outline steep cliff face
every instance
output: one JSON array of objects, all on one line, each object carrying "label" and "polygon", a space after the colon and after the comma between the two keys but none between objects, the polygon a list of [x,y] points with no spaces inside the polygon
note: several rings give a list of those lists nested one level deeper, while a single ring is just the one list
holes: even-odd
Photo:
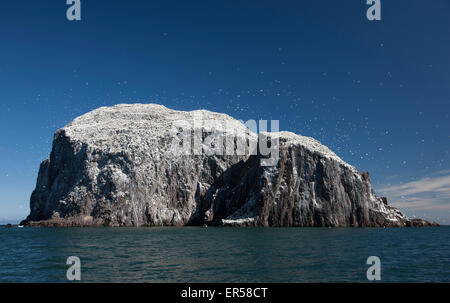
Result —
[{"label": "steep cliff face", "polygon": [[[50,157],[41,164],[36,187],[31,196],[31,211],[24,223],[31,225],[85,226],[94,225],[124,226],[189,225],[288,226],[407,226],[428,225],[427,221],[412,221],[373,193],[368,173],[359,173],[357,169],[343,161],[330,150],[313,139],[285,132],[271,134],[273,144],[278,141],[279,159],[274,166],[265,166],[260,162],[267,158],[255,149],[261,137],[251,132],[241,123],[226,115],[205,111],[184,112],[171,110],[159,105],[134,104],[100,108],[80,117],[56,132]],[[215,150],[221,147],[237,149],[237,141],[246,143],[244,152],[231,155]],[[209,133],[224,133],[222,138],[233,135],[230,141],[208,138]],[[189,153],[180,152],[180,146],[187,146]],[[202,152],[192,153],[198,147]]]}]

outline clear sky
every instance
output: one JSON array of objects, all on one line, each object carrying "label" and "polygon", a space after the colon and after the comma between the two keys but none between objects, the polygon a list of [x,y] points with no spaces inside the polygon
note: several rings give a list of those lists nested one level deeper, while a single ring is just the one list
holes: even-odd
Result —
[{"label": "clear sky", "polygon": [[66,19],[66,0],[1,0],[0,7],[0,222],[19,221],[29,213],[29,198],[34,187],[40,162],[50,154],[53,133],[76,117],[98,107],[124,103],[158,103],[178,110],[205,109],[226,113],[238,119],[279,119],[281,129],[316,138],[361,171],[370,171],[375,190],[407,214],[450,224],[449,108],[450,104],[450,0],[382,0],[382,21],[367,21],[365,0],[309,0],[305,1],[225,0],[159,0],[82,0],[82,20],[70,22]]}]

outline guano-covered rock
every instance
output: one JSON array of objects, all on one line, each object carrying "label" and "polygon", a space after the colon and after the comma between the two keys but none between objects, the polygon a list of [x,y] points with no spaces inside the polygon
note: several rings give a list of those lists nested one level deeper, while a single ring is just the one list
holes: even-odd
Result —
[{"label": "guano-covered rock", "polygon": [[[432,224],[422,220],[410,220],[398,210],[388,205],[385,199],[376,196],[371,186],[369,174],[361,172],[343,161],[329,149],[313,139],[287,132],[265,133],[279,149],[279,159],[274,166],[260,165],[265,157],[258,148],[261,137],[247,129],[244,124],[226,115],[202,110],[189,112],[177,111],[155,104],[123,104],[110,107],[103,107],[83,115],[55,133],[51,155],[41,164],[36,186],[30,201],[31,212],[23,223],[30,225],[59,226],[174,226],[197,225],[262,226],[295,226],[386,227],[423,226]],[[245,153],[231,155],[207,152],[186,154],[180,153],[177,147],[188,143],[189,152],[196,148],[191,135],[200,134],[200,146],[218,147],[225,142],[207,139],[209,134],[218,132],[231,133],[235,135],[230,142],[235,150],[238,141],[246,143]],[[202,124],[195,123],[200,115]]]}]

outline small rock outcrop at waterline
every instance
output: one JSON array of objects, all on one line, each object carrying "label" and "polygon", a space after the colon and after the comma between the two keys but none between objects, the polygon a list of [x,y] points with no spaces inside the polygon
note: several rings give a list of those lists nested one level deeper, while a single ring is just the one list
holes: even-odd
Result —
[{"label": "small rock outcrop at waterline", "polygon": [[[31,196],[29,216],[22,223],[29,225],[60,226],[141,226],[228,225],[232,226],[381,227],[425,226],[432,224],[425,221],[411,220],[394,207],[389,206],[384,198],[377,197],[371,187],[369,174],[358,171],[316,140],[288,132],[264,133],[271,147],[277,147],[277,161],[272,165],[262,165],[268,156],[261,153],[260,144],[263,136],[253,133],[242,123],[226,115],[203,110],[187,112],[172,110],[160,105],[150,104],[122,105],[102,107],[77,118],[68,125],[56,132],[50,157],[41,163],[36,187]],[[245,153],[202,152],[193,154],[193,149],[200,147],[216,148],[231,142],[231,149],[237,150],[238,142],[245,142]],[[223,138],[235,134],[230,140],[209,139],[210,134],[224,133]],[[190,153],[180,153],[179,146],[187,146]]]}]

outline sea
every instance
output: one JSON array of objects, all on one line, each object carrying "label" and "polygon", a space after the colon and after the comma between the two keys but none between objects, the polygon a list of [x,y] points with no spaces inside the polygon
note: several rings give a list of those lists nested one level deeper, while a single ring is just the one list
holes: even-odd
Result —
[{"label": "sea", "polygon": [[[80,228],[0,227],[0,282],[69,282],[67,273],[75,263],[67,263],[69,257],[77,257],[81,282],[295,282],[450,282],[450,226],[422,228],[256,228],[202,227]],[[378,257],[379,280],[368,281],[368,271],[373,274],[373,262],[367,262],[370,257]]]}]

